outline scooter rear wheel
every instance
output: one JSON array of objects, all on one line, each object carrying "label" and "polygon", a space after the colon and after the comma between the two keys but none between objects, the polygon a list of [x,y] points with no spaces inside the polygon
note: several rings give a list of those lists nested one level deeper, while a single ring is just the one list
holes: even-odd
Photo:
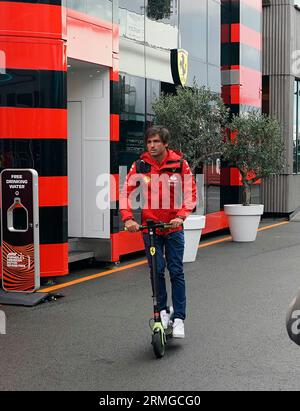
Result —
[{"label": "scooter rear wheel", "polygon": [[165,346],[162,342],[162,337],[160,332],[155,332],[152,336],[152,343],[155,356],[159,359],[163,357],[165,353]]}]

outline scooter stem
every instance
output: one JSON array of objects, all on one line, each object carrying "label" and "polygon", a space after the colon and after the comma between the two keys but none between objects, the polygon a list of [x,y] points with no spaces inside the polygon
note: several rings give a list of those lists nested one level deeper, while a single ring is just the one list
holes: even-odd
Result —
[{"label": "scooter stem", "polygon": [[151,257],[152,273],[152,281],[153,297],[154,319],[155,323],[161,322],[160,313],[158,306],[158,304],[157,297],[159,293],[158,294],[157,267],[157,259],[155,242],[156,236],[156,229],[154,221],[151,220],[147,220],[147,224],[150,241],[150,253]]}]

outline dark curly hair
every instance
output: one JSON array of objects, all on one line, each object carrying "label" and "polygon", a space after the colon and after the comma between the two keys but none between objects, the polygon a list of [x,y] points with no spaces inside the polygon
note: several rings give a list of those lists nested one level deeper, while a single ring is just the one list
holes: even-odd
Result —
[{"label": "dark curly hair", "polygon": [[153,136],[155,135],[159,135],[161,139],[161,141],[165,144],[169,144],[170,140],[170,133],[168,129],[162,126],[158,125],[150,127],[146,130],[145,136],[145,140],[144,138],[145,145],[147,145],[148,139]]}]

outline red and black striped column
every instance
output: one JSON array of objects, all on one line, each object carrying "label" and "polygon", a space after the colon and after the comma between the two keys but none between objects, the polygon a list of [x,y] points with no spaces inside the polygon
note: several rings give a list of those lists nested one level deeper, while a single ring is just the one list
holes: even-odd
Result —
[{"label": "red and black striped column", "polygon": [[44,0],[6,1],[0,0],[0,170],[7,168],[35,168],[39,175],[39,204],[41,277],[64,275],[68,273],[68,241],[67,218],[68,195],[67,178],[67,135],[66,40],[66,13],[61,0]]},{"label": "red and black striped column", "polygon": [[[254,109],[261,109],[262,101],[262,0],[222,0],[221,54],[222,86],[222,97],[226,105],[230,108],[232,113],[239,114]],[[221,205],[241,202],[241,182],[238,170],[234,168],[229,168],[225,165],[222,169],[221,178]]]}]

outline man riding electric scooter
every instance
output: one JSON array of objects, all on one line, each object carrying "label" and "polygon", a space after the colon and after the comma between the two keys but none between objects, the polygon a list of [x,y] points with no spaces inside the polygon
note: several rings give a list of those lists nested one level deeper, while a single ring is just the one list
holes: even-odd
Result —
[{"label": "man riding electric scooter", "polygon": [[[120,210],[126,230],[133,233],[139,231],[140,225],[134,220],[131,195],[139,185],[144,199],[144,203],[142,211],[142,226],[146,227],[150,220],[169,228],[156,231],[155,240],[155,251],[157,274],[157,301],[161,320],[164,330],[168,328],[171,314],[167,302],[167,293],[164,273],[166,264],[170,274],[173,309],[173,338],[185,338],[184,323],[186,316],[186,294],[183,267],[184,239],[183,222],[196,206],[196,186],[194,178],[186,160],[183,159],[183,154],[169,149],[170,133],[165,127],[155,126],[147,130],[145,136],[145,143],[147,150],[132,166],[127,176],[120,198]],[[146,252],[151,274],[153,275],[152,263],[153,259],[152,250],[154,250],[150,243],[149,233],[144,231],[143,236]]]}]

